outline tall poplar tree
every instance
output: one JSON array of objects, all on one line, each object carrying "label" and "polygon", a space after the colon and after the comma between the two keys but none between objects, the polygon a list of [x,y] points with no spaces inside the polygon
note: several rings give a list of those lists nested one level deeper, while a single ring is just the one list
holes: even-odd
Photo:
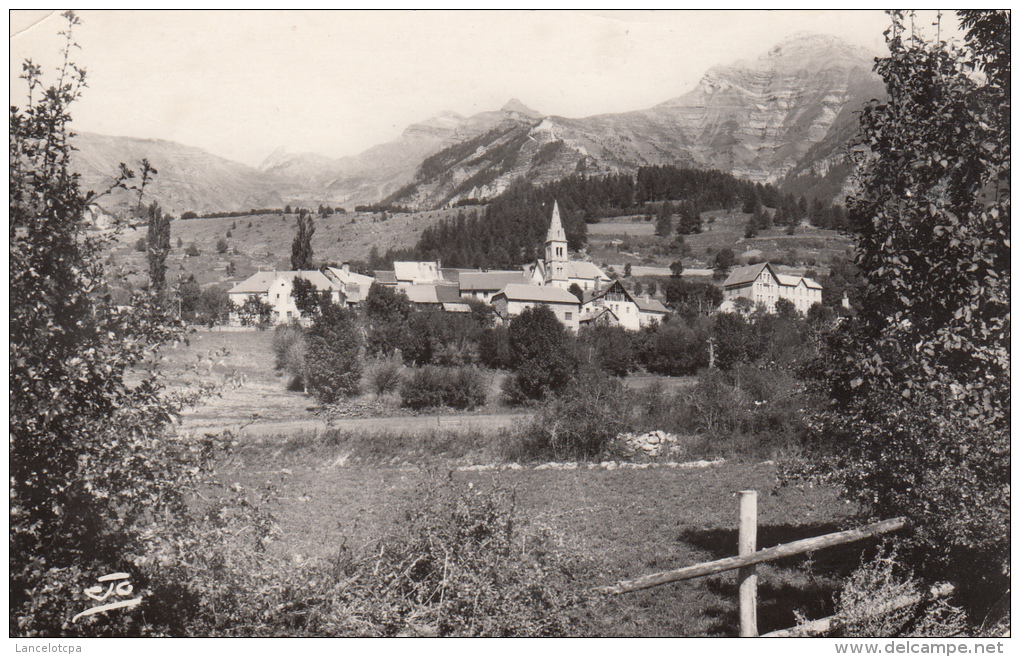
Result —
[{"label": "tall poplar tree", "polygon": [[311,241],[315,231],[313,219],[302,209],[299,213],[297,220],[297,233],[292,244],[291,264],[292,270],[309,270],[314,269],[312,248]]}]

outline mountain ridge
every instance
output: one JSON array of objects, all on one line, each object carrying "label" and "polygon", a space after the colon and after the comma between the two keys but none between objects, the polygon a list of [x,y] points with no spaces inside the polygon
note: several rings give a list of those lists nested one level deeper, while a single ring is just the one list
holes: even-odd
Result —
[{"label": "mountain ridge", "polygon": [[541,114],[513,97],[499,110],[482,112],[466,117],[448,110],[406,127],[398,138],[351,156],[335,158],[313,153],[295,153],[279,147],[257,167],[248,167],[175,142],[90,135],[81,140],[77,157],[84,182],[94,188],[115,175],[119,162],[136,162],[146,156],[160,172],[148,192],[169,211],[218,211],[291,205],[313,208],[320,204],[349,207],[385,201],[417,208],[437,207],[464,199],[492,198],[519,176],[541,184],[574,173],[593,174],[631,172],[642,166],[665,164],[719,169],[750,180],[790,186],[810,195],[840,196],[846,173],[841,149],[855,129],[854,111],[864,102],[885,92],[865,50],[828,35],[800,34],[783,40],[754,61],[712,66],[693,90],[646,109],[576,118]]}]

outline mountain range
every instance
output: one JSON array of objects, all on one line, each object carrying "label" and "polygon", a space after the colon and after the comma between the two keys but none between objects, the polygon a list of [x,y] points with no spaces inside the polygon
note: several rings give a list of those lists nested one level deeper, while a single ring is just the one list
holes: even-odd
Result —
[{"label": "mountain range", "polygon": [[[514,98],[501,109],[465,117],[449,111],[408,127],[398,139],[373,147],[357,155],[340,158],[276,150],[256,169],[170,142],[80,134],[75,164],[87,188],[98,188],[116,172],[119,162],[133,163],[145,156],[160,172],[147,192],[170,212],[243,210],[292,204],[313,208],[320,204],[349,207],[384,202],[420,209],[439,207],[467,198],[491,198],[520,176],[541,184],[574,173],[632,172],[641,166],[666,164],[719,169],[753,181],[775,183],[786,191],[829,199],[840,197],[849,170],[842,149],[856,131],[855,112],[866,102],[885,93],[881,80],[872,72],[873,56],[832,36],[800,34],[785,40],[756,60],[709,69],[695,90],[646,110],[573,118],[541,115]],[[112,198],[115,205],[127,204],[131,198],[123,193]]]}]

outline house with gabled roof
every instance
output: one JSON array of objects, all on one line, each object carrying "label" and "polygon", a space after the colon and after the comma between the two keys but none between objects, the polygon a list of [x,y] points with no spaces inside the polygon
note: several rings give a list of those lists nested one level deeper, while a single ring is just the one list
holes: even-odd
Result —
[{"label": "house with gabled roof", "polygon": [[470,312],[470,307],[461,296],[457,286],[446,284],[423,284],[408,286],[401,290],[412,304],[422,307],[433,307],[440,308],[449,312]]},{"label": "house with gabled roof", "polygon": [[465,299],[476,299],[490,304],[493,296],[510,284],[529,284],[530,282],[526,274],[519,270],[514,271],[467,271],[460,273],[459,280],[460,295]]},{"label": "house with gabled roof", "polygon": [[599,308],[590,313],[583,313],[579,322],[581,327],[590,326],[620,326],[620,321],[612,311],[607,308]]},{"label": "house with gabled roof", "polygon": [[228,296],[235,307],[241,308],[251,297],[259,298],[273,308],[272,322],[277,323],[284,323],[294,320],[302,320],[301,314],[294,302],[292,294],[295,279],[300,278],[309,281],[319,292],[327,292],[334,303],[345,303],[346,299],[342,285],[317,270],[305,271],[260,271],[238,284],[228,291]]},{"label": "house with gabled roof", "polygon": [[668,309],[658,300],[647,297],[638,297],[626,289],[618,279],[604,288],[585,293],[582,309],[583,316],[593,316],[604,310],[612,311],[620,326],[637,332],[641,328],[664,320],[669,313]]},{"label": "house with gabled roof", "polygon": [[355,305],[364,301],[368,294],[370,288],[375,279],[373,277],[361,274],[350,270],[349,263],[344,262],[340,268],[328,267],[325,273],[329,277],[341,284],[347,300],[348,305]]},{"label": "house with gabled roof", "polygon": [[574,331],[578,330],[581,311],[581,301],[575,296],[560,287],[519,284],[511,283],[492,297],[492,305],[501,319],[506,322],[522,313],[525,309],[543,306],[550,308],[559,321]]},{"label": "house with gabled roof", "polygon": [[767,262],[734,268],[723,283],[723,294],[724,300],[719,309],[722,313],[736,309],[735,301],[740,298],[747,298],[752,304],[763,306],[767,312],[775,312],[776,302],[780,299],[786,299],[792,302],[799,312],[806,314],[811,305],[821,302],[821,285],[812,279],[798,275],[780,274]]}]

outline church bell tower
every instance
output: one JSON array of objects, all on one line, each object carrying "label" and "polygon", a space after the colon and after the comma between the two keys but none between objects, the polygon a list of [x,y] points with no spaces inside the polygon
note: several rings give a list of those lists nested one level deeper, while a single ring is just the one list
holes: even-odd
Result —
[{"label": "church bell tower", "polygon": [[562,224],[558,207],[558,202],[554,201],[554,205],[550,227],[545,242],[545,284],[566,288],[568,279],[566,271],[567,255],[567,240]]}]

